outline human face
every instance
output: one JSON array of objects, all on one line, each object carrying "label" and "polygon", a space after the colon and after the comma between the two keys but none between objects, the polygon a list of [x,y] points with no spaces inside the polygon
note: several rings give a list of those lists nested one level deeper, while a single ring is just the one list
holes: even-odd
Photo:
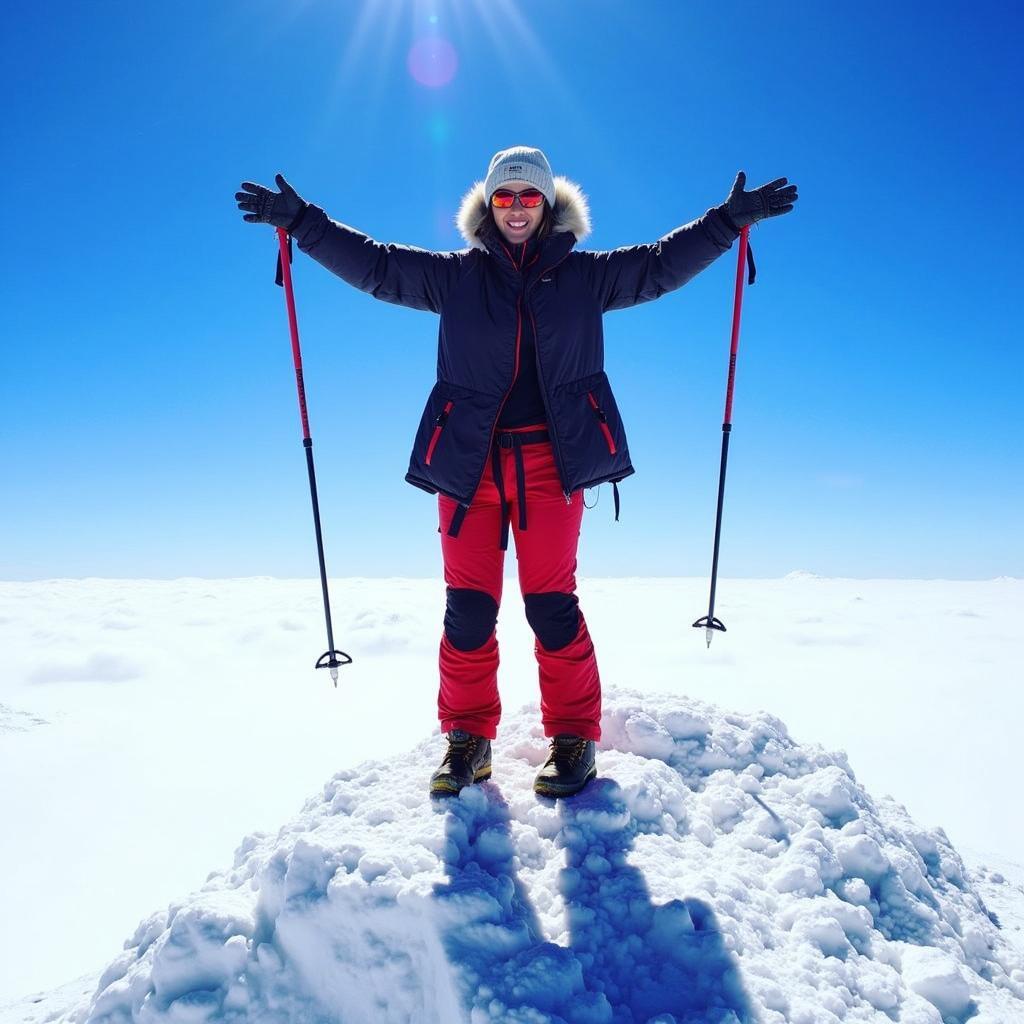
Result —
[{"label": "human face", "polygon": [[[531,237],[540,225],[547,207],[546,199],[540,206],[530,209],[524,208],[517,199],[509,209],[499,209],[491,205],[490,209],[501,234],[510,244],[518,244],[524,242]],[[517,180],[503,183],[500,188],[518,192],[537,187],[528,182]]]}]

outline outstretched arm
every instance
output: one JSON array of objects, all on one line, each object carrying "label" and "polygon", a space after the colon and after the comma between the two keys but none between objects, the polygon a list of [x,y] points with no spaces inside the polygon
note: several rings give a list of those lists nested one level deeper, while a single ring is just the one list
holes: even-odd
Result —
[{"label": "outstretched arm", "polygon": [[287,229],[301,249],[351,285],[379,299],[408,307],[440,313],[444,300],[457,278],[463,253],[434,251],[391,243],[381,243],[352,227],[333,220],[319,207],[303,201],[279,173],[276,178],[281,193],[250,182],[243,182],[243,192],[235,193],[239,208],[248,211],[243,219],[250,222],[270,223]]},{"label": "outstretched arm", "polygon": [[653,243],[624,247],[607,251],[583,251],[579,254],[588,260],[587,270],[603,311],[625,308],[655,299],[685,284],[729,248],[739,232],[729,228],[715,209],[710,209],[704,216],[679,227]]},{"label": "outstretched arm", "polygon": [[731,247],[742,227],[764,218],[789,212],[798,198],[795,185],[786,186],[786,178],[778,179],[752,192],[744,192],[745,174],[740,170],[726,202],[708,210],[703,216],[679,227],[653,243],[599,252],[583,251],[579,254],[587,259],[587,270],[603,311],[624,308],[655,299],[685,284]]}]

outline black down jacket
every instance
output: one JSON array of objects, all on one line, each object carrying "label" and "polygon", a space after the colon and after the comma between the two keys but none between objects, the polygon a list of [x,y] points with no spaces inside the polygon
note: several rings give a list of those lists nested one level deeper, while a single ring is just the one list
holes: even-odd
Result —
[{"label": "black down jacket", "polygon": [[567,497],[576,490],[633,474],[623,425],[603,364],[603,313],[655,299],[685,284],[729,248],[737,236],[715,208],[652,243],[599,252],[574,248],[591,230],[587,200],[577,185],[558,175],[551,233],[541,241],[537,258],[522,273],[515,268],[506,242],[489,224],[482,181],[465,194],[456,220],[469,248],[444,253],[379,241],[329,218],[322,209],[312,204],[292,234],[301,249],[350,284],[382,300],[440,315],[436,380],[420,419],[405,480],[429,492],[445,494],[461,504],[460,523],[482,479],[495,425],[517,373],[522,318],[531,318],[536,342],[537,371],[562,488]]}]

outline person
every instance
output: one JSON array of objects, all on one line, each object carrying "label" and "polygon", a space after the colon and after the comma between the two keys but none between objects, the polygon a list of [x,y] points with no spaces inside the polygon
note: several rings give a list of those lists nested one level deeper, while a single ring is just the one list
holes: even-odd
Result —
[{"label": "person", "polygon": [[405,480],[437,497],[447,603],[439,649],[438,716],[449,745],[429,784],[431,796],[449,795],[491,776],[491,747],[500,717],[496,627],[510,527],[514,539],[525,614],[534,634],[542,724],[551,747],[533,785],[537,795],[566,796],[579,792],[596,774],[596,746],[601,737],[601,685],[595,651],[576,593],[577,550],[586,489],[611,481],[618,515],[618,483],[633,473],[624,427],[603,364],[602,314],[653,300],[683,285],[730,248],[744,226],[791,211],[798,192],[784,177],[745,192],[745,172],[739,171],[726,201],[651,243],[595,252],[576,248],[592,228],[587,200],[579,185],[553,172],[543,151],[519,145],[494,153],[484,180],[475,182],[463,197],[455,220],[468,247],[447,253],[375,240],[302,199],[279,173],[276,191],[245,181],[235,196],[246,221],[286,228],[303,251],[345,281],[375,298],[440,315],[437,376],[420,418]]}]

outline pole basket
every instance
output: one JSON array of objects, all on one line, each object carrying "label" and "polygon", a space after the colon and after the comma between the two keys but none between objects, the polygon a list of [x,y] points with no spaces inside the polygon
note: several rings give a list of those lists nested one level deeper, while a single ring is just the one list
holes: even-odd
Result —
[{"label": "pole basket", "polygon": [[330,650],[321,655],[315,666],[316,669],[320,669],[325,668],[329,669],[335,688],[337,687],[338,673],[338,668],[344,665],[351,664],[353,659],[350,656],[343,652],[335,650]]},{"label": "pole basket", "polygon": [[708,629],[715,629],[724,633],[727,631],[725,626],[717,617],[711,616],[705,616],[694,622],[692,626],[696,628],[702,627]]},{"label": "pole basket", "polygon": [[316,669],[327,668],[334,668],[352,663],[352,658],[344,652],[332,650],[324,653],[318,660],[315,666]]}]

